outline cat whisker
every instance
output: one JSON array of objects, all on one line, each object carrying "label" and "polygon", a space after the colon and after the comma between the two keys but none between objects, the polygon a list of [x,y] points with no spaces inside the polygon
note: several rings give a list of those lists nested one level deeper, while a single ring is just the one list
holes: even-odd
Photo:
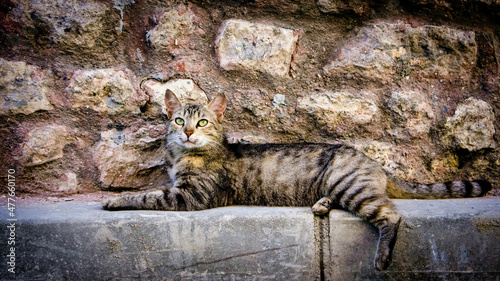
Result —
[{"label": "cat whisker", "polygon": [[226,149],[221,143],[211,139],[209,140],[208,141],[208,145],[209,143],[210,147],[218,150],[218,152],[222,152],[226,151]]}]

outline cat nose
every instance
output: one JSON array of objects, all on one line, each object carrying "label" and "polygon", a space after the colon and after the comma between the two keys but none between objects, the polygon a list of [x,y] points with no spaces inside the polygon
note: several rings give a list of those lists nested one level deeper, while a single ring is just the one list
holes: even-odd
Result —
[{"label": "cat nose", "polygon": [[188,138],[193,134],[193,131],[185,131],[185,135],[186,134]]}]

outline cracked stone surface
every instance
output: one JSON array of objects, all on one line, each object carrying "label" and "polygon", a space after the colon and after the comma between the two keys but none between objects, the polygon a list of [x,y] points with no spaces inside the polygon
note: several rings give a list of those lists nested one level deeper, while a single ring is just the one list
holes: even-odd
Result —
[{"label": "cracked stone surface", "polygon": [[286,29],[271,25],[231,19],[224,22],[219,29],[219,34],[216,40],[216,50],[220,65],[224,70],[236,70],[264,72],[274,76],[284,76],[288,74],[292,57],[296,47],[298,39],[298,33],[291,29]]}]

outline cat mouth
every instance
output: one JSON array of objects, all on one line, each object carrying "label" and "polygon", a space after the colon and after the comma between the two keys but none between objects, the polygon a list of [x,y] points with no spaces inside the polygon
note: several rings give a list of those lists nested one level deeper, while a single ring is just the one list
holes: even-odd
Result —
[{"label": "cat mouth", "polygon": [[198,146],[198,141],[185,140],[187,141],[183,141],[182,143],[185,147],[190,148],[197,146]]}]

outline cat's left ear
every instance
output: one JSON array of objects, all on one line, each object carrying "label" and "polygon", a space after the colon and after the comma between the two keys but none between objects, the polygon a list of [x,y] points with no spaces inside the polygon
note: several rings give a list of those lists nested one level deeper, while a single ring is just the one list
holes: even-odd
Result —
[{"label": "cat's left ear", "polygon": [[226,99],[225,95],[221,94],[218,94],[212,99],[208,105],[208,108],[213,111],[216,115],[218,122],[221,122],[223,118],[224,112],[226,108],[227,102],[226,104]]}]

